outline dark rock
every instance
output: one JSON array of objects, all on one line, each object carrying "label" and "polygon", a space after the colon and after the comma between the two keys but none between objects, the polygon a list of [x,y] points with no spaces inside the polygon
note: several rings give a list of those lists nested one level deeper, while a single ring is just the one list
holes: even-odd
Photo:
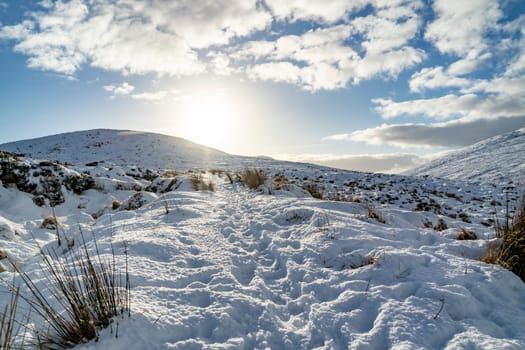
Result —
[{"label": "dark rock", "polygon": [[34,196],[32,199],[35,205],[41,207],[45,205],[45,197],[42,195],[36,195],[38,196]]}]

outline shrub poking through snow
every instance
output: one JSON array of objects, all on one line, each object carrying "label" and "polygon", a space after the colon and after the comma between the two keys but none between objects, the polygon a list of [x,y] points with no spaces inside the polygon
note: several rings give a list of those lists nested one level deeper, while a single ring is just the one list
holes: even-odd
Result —
[{"label": "shrub poking through snow", "polygon": [[112,210],[116,210],[117,209],[121,206],[121,202],[118,200],[114,199],[113,201],[112,199]]},{"label": "shrub poking through snow", "polygon": [[273,181],[275,190],[282,190],[284,186],[285,187],[290,183],[289,179],[283,174],[276,174],[274,177]]},{"label": "shrub poking through snow", "polygon": [[499,229],[503,230],[502,239],[502,243],[496,256],[495,262],[510,270],[520,277],[525,283],[525,203],[523,203],[520,211],[511,224]]},{"label": "shrub poking through snow", "polygon": [[34,204],[40,207],[44,206],[46,198],[42,195],[37,195],[32,198]]},{"label": "shrub poking through snow", "polygon": [[471,221],[467,214],[463,212],[460,212],[458,215],[460,219],[464,222],[469,223],[471,223]]},{"label": "shrub poking through snow", "polygon": [[82,174],[78,176],[68,176],[63,180],[64,184],[67,189],[72,191],[79,196],[83,192],[87,190],[96,188],[96,184],[94,179],[90,176],[86,174]]},{"label": "shrub poking through snow", "polygon": [[481,259],[483,262],[491,264],[495,264],[496,262],[497,257],[499,249],[499,246],[494,244],[495,243],[489,243],[488,246],[487,250],[485,254]]},{"label": "shrub poking through snow", "polygon": [[[42,255],[47,282],[44,288],[31,279],[27,273],[21,270],[13,263],[14,269],[18,272],[32,294],[32,297],[21,296],[39,316],[43,318],[49,325],[47,330],[36,334],[40,348],[60,349],[73,347],[77,344],[85,343],[99,337],[99,331],[113,324],[114,318],[119,315],[130,315],[130,283],[127,264],[127,247],[125,251],[125,272],[116,267],[115,254],[112,246],[112,255],[108,258],[102,258],[95,240],[95,255],[90,254],[81,231],[81,246],[74,251],[70,249],[65,255],[60,256],[54,251]],[[118,337],[118,322],[115,329]]]},{"label": "shrub poking through snow", "polygon": [[195,174],[191,176],[190,181],[191,179],[192,188],[196,191],[209,191],[213,192],[215,189],[212,181],[211,180],[205,181],[202,176],[201,174]]},{"label": "shrub poking through snow", "polygon": [[229,184],[233,184],[234,182],[232,175],[229,172],[225,172],[225,175],[227,179]]},{"label": "shrub poking through snow", "polygon": [[457,240],[474,240],[478,239],[478,238],[475,232],[468,230],[462,227],[460,232],[457,237]]},{"label": "shrub poking through snow", "polygon": [[22,322],[18,322],[15,318],[17,312],[18,304],[20,297],[20,293],[18,288],[15,288],[11,293],[11,297],[9,303],[4,306],[2,310],[0,310],[0,349],[6,350],[13,349],[24,349],[24,338],[18,342],[15,341],[21,333],[24,323]]},{"label": "shrub poking through snow", "polygon": [[148,203],[147,202],[144,198],[143,194],[140,192],[138,192],[134,194],[123,203],[120,207],[121,210],[135,210],[141,208],[144,204]]},{"label": "shrub poking through snow", "polygon": [[437,225],[432,228],[437,231],[443,231],[448,229],[448,227],[445,221],[441,218],[439,218]]},{"label": "shrub poking through snow", "polygon": [[380,223],[385,224],[386,222],[374,209],[371,204],[367,201],[366,203],[365,201],[365,209],[367,209],[367,217],[371,219],[373,219],[379,222]]},{"label": "shrub poking through snow", "polygon": [[44,229],[55,230],[57,229],[58,225],[58,221],[56,217],[54,216],[48,216],[43,219],[43,220],[40,227]]},{"label": "shrub poking through snow", "polygon": [[319,199],[323,199],[322,193],[319,185],[315,183],[311,182],[305,182],[302,187],[305,190],[310,193],[310,195],[314,198]]},{"label": "shrub poking through snow", "polygon": [[258,188],[265,183],[267,179],[267,175],[260,169],[252,169],[246,168],[241,172],[240,177],[241,182],[245,184],[249,189],[256,189]]},{"label": "shrub poking through snow", "polygon": [[438,310],[434,316],[433,317],[434,320],[437,320],[442,312],[444,308],[445,304],[445,299],[443,295],[440,299],[440,306]]}]

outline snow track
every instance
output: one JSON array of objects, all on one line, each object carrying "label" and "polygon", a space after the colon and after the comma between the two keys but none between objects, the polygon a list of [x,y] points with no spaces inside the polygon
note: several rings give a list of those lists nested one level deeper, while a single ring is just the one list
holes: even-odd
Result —
[{"label": "snow track", "polygon": [[[509,271],[479,261],[494,240],[494,224],[503,217],[508,203],[516,204],[521,196],[519,189],[496,182],[500,175],[515,175],[519,169],[521,133],[494,139],[479,149],[480,158],[459,152],[456,160],[471,159],[441,169],[436,175],[464,178],[495,180],[480,184],[449,180],[351,172],[303,164],[228,155],[162,135],[106,130],[95,130],[13,143],[9,149],[31,153],[38,157],[73,162],[74,166],[4,154],[0,192],[0,247],[40,284],[43,276],[38,244],[56,250],[56,231],[42,226],[43,219],[52,214],[51,199],[65,237],[79,239],[79,225],[86,233],[93,229],[102,254],[111,253],[111,242],[116,249],[116,262],[124,264],[123,244],[128,244],[132,289],[132,317],[118,320],[119,337],[115,339],[115,328],[104,330],[98,342],[77,346],[81,349],[422,349],[525,349],[525,288],[523,282]],[[258,194],[238,185],[225,184],[226,176],[246,167],[259,168],[269,177]],[[479,166],[489,154],[509,154],[496,174]],[[193,176],[214,182],[216,192],[195,192],[192,188]],[[474,232],[479,239],[470,241],[455,240],[462,229]],[[8,302],[9,293],[0,289],[0,306]],[[325,200],[315,200],[302,188],[309,188]],[[88,249],[95,249],[88,233]]]},{"label": "snow track", "polygon": [[[261,195],[225,186],[213,193],[171,192],[136,212],[122,212],[101,217],[95,227],[101,247],[111,241],[129,243],[133,316],[121,321],[119,339],[105,335],[99,342],[78,347],[82,349],[313,349],[361,349],[478,348],[519,349],[525,347],[525,339],[521,327],[525,321],[525,287],[517,277],[498,267],[475,261],[482,250],[483,241],[457,241],[442,237],[435,231],[391,227],[366,218],[360,206],[353,203],[341,203]],[[163,202],[167,202],[171,212],[166,214]]]}]

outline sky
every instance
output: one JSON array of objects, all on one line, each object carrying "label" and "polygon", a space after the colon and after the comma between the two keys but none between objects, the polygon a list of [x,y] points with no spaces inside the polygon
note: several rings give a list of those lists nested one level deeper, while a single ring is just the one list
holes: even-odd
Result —
[{"label": "sky", "polygon": [[58,1],[0,0],[0,143],[71,131],[104,128],[151,131],[181,137],[234,154],[271,156],[280,159],[315,162],[348,169],[387,172],[400,172],[445,152],[469,145],[492,136],[525,127],[525,3],[520,0],[432,1],[410,0],[172,0],[64,0]]}]

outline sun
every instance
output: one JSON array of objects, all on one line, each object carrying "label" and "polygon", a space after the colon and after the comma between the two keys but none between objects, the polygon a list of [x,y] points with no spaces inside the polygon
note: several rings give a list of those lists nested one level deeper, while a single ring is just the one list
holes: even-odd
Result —
[{"label": "sun", "polygon": [[182,123],[182,133],[187,139],[203,145],[223,150],[228,147],[233,137],[234,137],[237,111],[232,99],[223,92],[209,93],[194,95],[185,100],[181,109]]}]

